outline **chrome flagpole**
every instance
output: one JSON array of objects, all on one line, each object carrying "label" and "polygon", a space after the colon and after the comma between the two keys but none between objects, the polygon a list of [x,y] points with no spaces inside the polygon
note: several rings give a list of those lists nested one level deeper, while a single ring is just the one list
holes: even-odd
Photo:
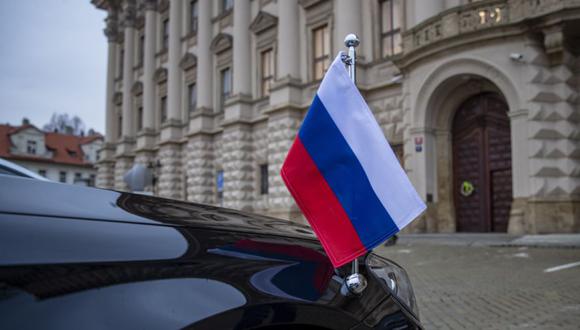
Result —
[{"label": "chrome flagpole", "polygon": [[[348,55],[342,55],[342,61],[349,67],[349,75],[353,83],[356,87],[356,48],[360,44],[360,40],[356,35],[351,33],[346,36],[344,41],[345,45],[348,49]],[[358,258],[352,261],[352,267],[351,274],[346,277],[345,284],[348,289],[351,293],[358,294],[363,292],[367,285],[366,278],[361,274],[359,274],[359,267]]]}]

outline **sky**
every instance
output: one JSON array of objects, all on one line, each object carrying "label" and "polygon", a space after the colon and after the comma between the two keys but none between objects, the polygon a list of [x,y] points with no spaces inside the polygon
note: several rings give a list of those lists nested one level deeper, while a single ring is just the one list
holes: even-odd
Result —
[{"label": "sky", "polygon": [[97,9],[87,0],[19,0],[17,1],[0,1],[0,100],[0,123],[5,124],[19,125],[24,117],[40,128],[47,123],[54,112],[67,113],[71,116],[78,115],[84,122],[87,128],[92,128],[104,134],[105,122],[105,101],[107,50],[107,41],[103,33],[105,12]]}]

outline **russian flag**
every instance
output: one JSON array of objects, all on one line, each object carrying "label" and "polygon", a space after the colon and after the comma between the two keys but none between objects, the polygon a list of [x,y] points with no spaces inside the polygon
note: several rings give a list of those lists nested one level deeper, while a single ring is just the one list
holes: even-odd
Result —
[{"label": "russian flag", "polygon": [[295,140],[281,169],[281,175],[290,192],[320,240],[334,267],[338,267],[366,253],[399,231],[424,211],[426,207],[403,170],[368,106],[349,76],[339,54],[326,73]]}]

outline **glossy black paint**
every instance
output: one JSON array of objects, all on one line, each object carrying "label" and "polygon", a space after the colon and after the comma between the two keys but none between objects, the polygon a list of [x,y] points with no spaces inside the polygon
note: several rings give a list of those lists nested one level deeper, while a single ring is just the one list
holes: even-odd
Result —
[{"label": "glossy black paint", "polygon": [[341,293],[342,280],[348,269],[334,270],[310,228],[285,221],[221,208],[133,194],[2,176],[0,182],[0,329],[55,328],[144,328],[238,329],[288,327],[322,329],[357,329],[402,327],[414,328],[416,324],[373,277],[368,273],[369,286],[361,297],[346,296]]}]

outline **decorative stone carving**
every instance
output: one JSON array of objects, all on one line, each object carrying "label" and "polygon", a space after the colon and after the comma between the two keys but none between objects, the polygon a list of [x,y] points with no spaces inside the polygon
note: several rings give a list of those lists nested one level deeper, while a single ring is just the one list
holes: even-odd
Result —
[{"label": "decorative stone carving", "polygon": [[181,69],[186,70],[196,66],[197,64],[197,58],[194,54],[187,52],[182,58],[179,64],[181,68]]},{"label": "decorative stone carving", "polygon": [[131,89],[132,96],[133,95],[139,95],[143,93],[143,83],[139,81],[136,81],[133,85]]},{"label": "decorative stone carving", "polygon": [[133,28],[136,26],[137,20],[137,11],[136,4],[134,0],[127,0],[124,4],[121,16],[121,21],[122,27],[127,28]]},{"label": "decorative stone carving", "polygon": [[278,18],[266,12],[260,11],[256,17],[250,25],[249,29],[255,34],[259,34],[263,32],[276,26],[278,21]]},{"label": "decorative stone carving", "polygon": [[167,73],[167,69],[163,68],[159,68],[154,72],[153,79],[157,84],[159,84],[164,82],[168,80],[167,79],[168,74]]},{"label": "decorative stone carving", "polygon": [[117,11],[111,10],[110,10],[108,16],[105,21],[106,22],[106,26],[104,30],[104,33],[110,43],[112,42],[115,43],[120,42],[119,24]]},{"label": "decorative stone carving", "polygon": [[232,48],[233,43],[232,36],[228,34],[224,33],[219,33],[213,40],[210,46],[210,50],[215,54],[219,54],[223,52]]},{"label": "decorative stone carving", "polygon": [[148,10],[153,10],[153,11],[157,10],[158,6],[158,0],[144,0],[143,3],[143,9],[147,11]]},{"label": "decorative stone carving", "polygon": [[112,101],[113,99],[113,104],[117,105],[118,106],[122,104],[123,96],[122,92],[116,92],[113,96]]}]

